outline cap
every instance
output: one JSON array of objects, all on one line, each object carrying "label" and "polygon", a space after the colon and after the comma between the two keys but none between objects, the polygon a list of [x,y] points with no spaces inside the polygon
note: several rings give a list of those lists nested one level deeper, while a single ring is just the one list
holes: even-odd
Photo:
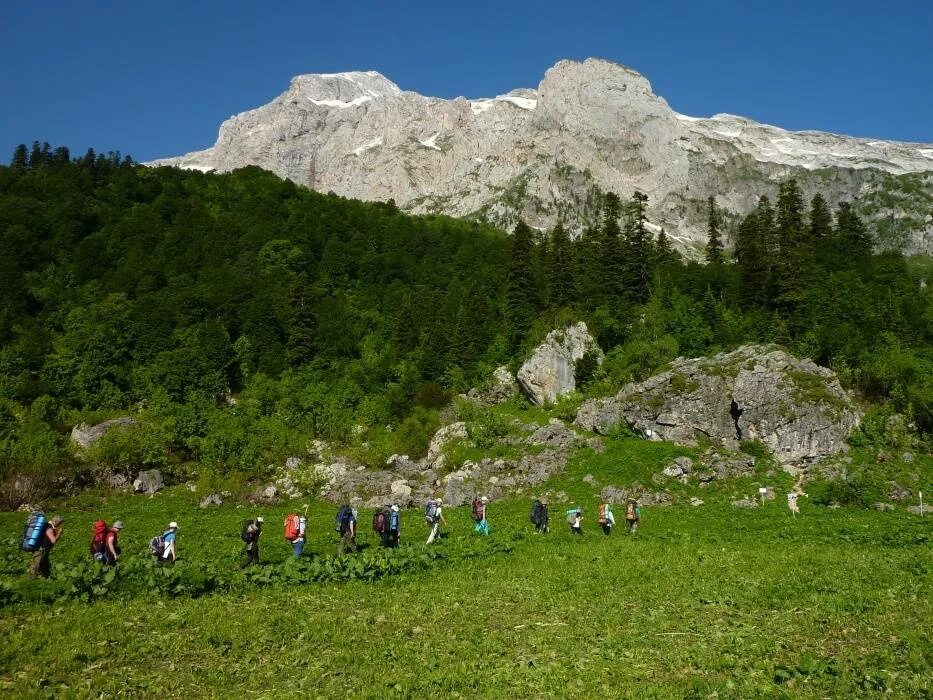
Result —
[{"label": "cap", "polygon": [[114,523],[112,527],[117,530],[121,530],[125,527],[124,526],[123,522],[118,520]]},{"label": "cap", "polygon": [[391,510],[398,513],[399,509],[398,505],[394,504],[391,506]]},{"label": "cap", "polygon": [[484,496],[479,499],[483,502],[488,502],[488,497]]},{"label": "cap", "polygon": [[256,522],[259,523],[263,523],[264,521],[264,520],[262,516],[258,516],[256,519]]},{"label": "cap", "polygon": [[173,521],[168,524],[169,529],[176,529],[179,527],[178,526],[177,522]]},{"label": "cap", "polygon": [[50,520],[51,524],[55,525],[59,524],[63,522],[63,517],[59,516],[55,516]]}]

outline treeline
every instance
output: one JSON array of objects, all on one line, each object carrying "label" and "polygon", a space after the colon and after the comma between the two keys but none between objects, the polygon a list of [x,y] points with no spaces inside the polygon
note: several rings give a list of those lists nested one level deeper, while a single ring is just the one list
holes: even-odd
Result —
[{"label": "treeline", "polygon": [[[437,411],[454,394],[482,381],[497,364],[515,361],[554,325],[584,318],[609,354],[602,369],[583,372],[590,392],[603,391],[645,374],[678,355],[697,355],[753,341],[776,341],[837,370],[847,385],[908,414],[924,430],[931,429],[931,297],[923,283],[930,261],[909,262],[895,254],[873,255],[865,226],[845,203],[833,214],[818,196],[806,207],[793,181],[786,182],[774,206],[766,199],[733,230],[725,231],[714,202],[709,203],[708,265],[683,261],[646,219],[644,194],[623,201],[613,193],[603,196],[600,224],[573,239],[563,227],[540,233],[520,224],[510,236],[478,222],[401,214],[392,202],[369,204],[311,192],[254,167],[219,176],[167,168],[143,169],[118,153],[71,158],[66,148],[19,146],[9,167],[0,167],[0,467],[5,481],[13,474],[47,474],[72,463],[66,434],[75,423],[129,414],[141,419],[137,427],[104,439],[91,461],[115,469],[144,465],[202,473],[254,475],[304,449],[314,436],[343,443],[369,461],[392,452],[418,453],[437,424]],[[727,260],[722,240],[732,238],[736,260]]]}]

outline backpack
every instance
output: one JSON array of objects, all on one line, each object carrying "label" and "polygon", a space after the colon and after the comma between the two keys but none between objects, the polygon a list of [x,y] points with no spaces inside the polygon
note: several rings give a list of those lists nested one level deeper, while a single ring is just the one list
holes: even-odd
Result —
[{"label": "backpack", "polygon": [[439,521],[439,517],[438,513],[439,507],[437,501],[431,500],[426,504],[425,511],[425,518],[428,524],[433,524]]},{"label": "backpack", "polygon": [[626,520],[633,521],[638,519],[636,504],[632,502],[627,503]]},{"label": "backpack", "polygon": [[390,511],[388,524],[390,532],[398,532],[400,528],[400,514],[396,511]]},{"label": "backpack", "polygon": [[92,539],[90,543],[90,553],[93,555],[102,554],[105,550],[108,529],[104,520],[96,520],[92,527]]},{"label": "backpack", "polygon": [[243,524],[241,532],[241,538],[244,542],[249,543],[255,541],[256,537],[255,531],[251,530],[251,526],[254,524],[254,520],[246,520]]},{"label": "backpack", "polygon": [[532,506],[530,517],[530,521],[537,526],[542,526],[547,520],[547,511],[545,505],[539,500],[535,500]]},{"label": "backpack", "polygon": [[40,512],[34,512],[29,516],[21,541],[20,547],[22,551],[29,552],[36,552],[39,548],[40,543],[44,534],[48,520],[44,513]]},{"label": "backpack", "polygon": [[342,505],[338,511],[335,520],[335,531],[343,534],[348,530],[352,517],[352,511],[349,505]]},{"label": "backpack", "polygon": [[567,520],[568,524],[573,525],[575,524],[577,515],[580,513],[579,509],[574,509],[572,510],[568,510],[566,514],[567,514]]},{"label": "backpack", "polygon": [[387,528],[387,520],[385,510],[377,510],[373,516],[373,524],[372,522],[373,531],[377,534],[383,534]]},{"label": "backpack", "polygon": [[480,498],[474,498],[472,505],[472,514],[474,521],[479,522],[484,519],[484,506]]},{"label": "backpack", "polygon": [[153,537],[150,541],[149,545],[151,554],[157,558],[161,558],[165,551],[166,544],[164,534]]},{"label": "backpack", "polygon": [[300,520],[298,515],[294,513],[287,515],[284,522],[284,538],[287,540],[292,541],[296,539],[300,536]]},{"label": "backpack", "polygon": [[598,521],[600,524],[604,524],[607,522],[606,511],[606,503],[600,503],[598,511]]}]

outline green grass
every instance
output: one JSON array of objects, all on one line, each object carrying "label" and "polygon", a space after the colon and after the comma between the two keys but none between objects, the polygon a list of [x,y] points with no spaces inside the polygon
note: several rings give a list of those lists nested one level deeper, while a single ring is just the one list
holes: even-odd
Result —
[{"label": "green grass", "polygon": [[[802,505],[803,516],[792,520],[779,502],[751,512],[724,505],[646,509],[638,536],[603,536],[589,519],[582,539],[571,538],[554,504],[550,535],[531,535],[526,500],[491,504],[491,538],[473,538],[467,508],[450,510],[450,535],[425,557],[420,512],[405,512],[403,548],[414,564],[373,582],[315,583],[287,580],[289,548],[281,538],[279,522],[289,506],[267,508],[263,558],[274,562],[250,577],[234,571],[240,556],[239,523],[256,508],[196,509],[195,495],[182,492],[154,498],[82,496],[63,505],[68,530],[53,555],[59,580],[32,583],[20,575],[28,560],[9,541],[2,544],[2,579],[8,591],[41,590],[33,599],[7,604],[0,618],[0,690],[12,697],[92,696],[288,696],[304,692],[318,697],[434,694],[455,697],[708,697],[854,697],[891,692],[900,697],[927,694],[933,651],[929,637],[932,519]],[[191,578],[198,571],[225,582],[212,592],[196,596],[139,590],[121,578],[111,595],[90,605],[61,596],[62,575],[83,559],[91,523],[97,514],[126,521],[124,569],[144,573],[146,541],[171,517],[182,523],[175,575]],[[621,448],[573,462],[556,486],[577,487],[581,471],[601,467],[600,481],[622,478],[650,458],[643,452],[626,462]],[[310,558],[333,563],[332,508],[315,504],[311,511]],[[1,514],[0,522],[8,533],[21,529],[22,514]],[[658,443],[643,443],[669,457],[683,451]],[[361,540],[373,545],[366,512]]]}]

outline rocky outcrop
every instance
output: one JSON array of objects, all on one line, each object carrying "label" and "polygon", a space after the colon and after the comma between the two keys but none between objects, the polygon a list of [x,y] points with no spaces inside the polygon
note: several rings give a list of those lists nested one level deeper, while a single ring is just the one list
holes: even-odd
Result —
[{"label": "rocky outcrop", "polygon": [[604,355],[582,321],[563,329],[552,330],[546,337],[544,342],[536,348],[529,359],[522,365],[517,374],[518,383],[530,400],[535,404],[542,405],[554,403],[558,396],[574,390],[576,386],[575,373],[575,363],[589,353],[594,355],[598,363],[602,362]]},{"label": "rocky outcrop", "polygon": [[79,447],[85,449],[94,445],[112,429],[122,427],[128,427],[136,424],[135,420],[129,417],[120,417],[120,418],[109,420],[90,426],[84,423],[74,426],[71,435],[71,441]]},{"label": "rocky outcrop", "polygon": [[484,387],[470,389],[466,397],[483,404],[494,405],[507,401],[519,392],[519,386],[515,378],[506,366],[500,366],[494,372],[488,383]]},{"label": "rocky outcrop", "polygon": [[[701,250],[706,237],[705,207],[695,205],[714,195],[717,205],[734,216],[752,211],[760,194],[774,195],[778,182],[796,176],[806,201],[819,190],[833,207],[841,200],[879,201],[869,213],[901,226],[907,250],[928,251],[933,247],[933,222],[926,205],[933,188],[933,145],[901,143],[812,132],[793,132],[724,113],[700,119],[675,113],[638,72],[606,60],[561,61],[548,70],[536,89],[520,89],[492,98],[442,100],[406,91],[375,71],[300,75],[273,102],[231,117],[221,125],[216,143],[209,149],[151,163],[222,172],[254,164],[315,190],[372,201],[392,200],[414,213],[444,213],[456,216],[479,215],[497,224],[512,225],[520,217],[535,227],[551,227],[560,217],[575,231],[594,219],[597,211],[582,204],[596,188],[629,197],[636,189],[648,195],[649,219],[684,250]],[[895,178],[908,173],[922,173],[901,188]]]},{"label": "rocky outcrop", "polygon": [[[808,360],[798,360],[775,346],[744,346],[734,351],[706,358],[678,359],[665,371],[643,382],[626,385],[614,398],[586,401],[576,416],[576,425],[604,434],[623,421],[643,435],[691,446],[702,437],[729,447],[737,447],[740,440],[760,440],[770,449],[779,462],[792,463],[814,461],[846,449],[845,438],[859,422],[861,413],[841,387],[833,372]],[[716,471],[719,476],[736,476],[749,471],[755,464],[719,466]]]}]

